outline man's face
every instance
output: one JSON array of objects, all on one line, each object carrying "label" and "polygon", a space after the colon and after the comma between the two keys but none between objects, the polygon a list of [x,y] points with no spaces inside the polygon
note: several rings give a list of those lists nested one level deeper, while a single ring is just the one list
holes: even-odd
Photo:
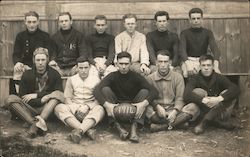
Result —
[{"label": "man's face", "polygon": [[73,21],[69,19],[71,18],[67,15],[62,15],[61,17],[60,15],[58,19],[59,23],[59,27],[63,30],[69,30],[71,28]]},{"label": "man's face", "polygon": [[107,25],[106,20],[101,20],[97,19],[95,23],[94,27],[98,33],[98,34],[102,34],[106,31],[107,27]]},{"label": "man's face", "polygon": [[38,74],[39,72],[42,73],[46,70],[47,63],[47,59],[48,59],[46,55],[44,54],[37,54],[34,59],[35,64]]},{"label": "man's face", "polygon": [[126,18],[124,23],[124,27],[125,27],[127,32],[131,34],[133,34],[135,31],[137,24],[136,23],[136,19],[134,18]]},{"label": "man's face", "polygon": [[168,22],[167,18],[164,14],[164,16],[157,16],[156,25],[158,31],[163,32],[167,30],[167,26]]},{"label": "man's face", "polygon": [[31,32],[31,33],[36,31],[38,27],[39,23],[39,19],[38,21],[37,17],[33,16],[27,16],[25,19],[25,24],[29,32]]},{"label": "man's face", "polygon": [[156,63],[158,70],[159,73],[164,76],[167,75],[170,69],[170,60],[169,56],[159,54],[158,56],[157,54],[157,61]]},{"label": "man's face", "polygon": [[121,74],[127,74],[129,72],[131,63],[129,58],[125,57],[121,58],[117,60],[117,64],[118,70],[119,70]]},{"label": "man's face", "polygon": [[77,66],[78,64],[78,70],[79,76],[83,79],[87,78],[89,74],[90,67],[89,62],[85,61],[87,62],[78,63]]},{"label": "man's face", "polygon": [[211,75],[213,71],[214,67],[213,62],[212,64],[212,60],[204,60],[206,61],[201,61],[200,63],[200,67],[202,75],[206,76],[206,77]]},{"label": "man's face", "polygon": [[200,28],[202,26],[203,18],[202,19],[201,13],[192,13],[189,20],[192,28]]}]

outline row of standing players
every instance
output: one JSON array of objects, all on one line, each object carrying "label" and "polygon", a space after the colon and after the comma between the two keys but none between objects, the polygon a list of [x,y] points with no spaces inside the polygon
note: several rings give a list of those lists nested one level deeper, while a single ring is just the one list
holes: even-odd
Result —
[{"label": "row of standing players", "polygon": [[[136,127],[144,125],[144,120],[148,119],[151,131],[157,131],[185,124],[189,121],[193,121],[202,114],[201,120],[193,131],[198,134],[203,132],[207,122],[216,119],[216,123],[226,128],[232,128],[236,127],[224,120],[229,118],[233,105],[232,100],[239,94],[239,89],[227,79],[218,73],[218,50],[212,32],[201,27],[203,12],[198,8],[192,8],[189,13],[191,27],[181,33],[180,49],[177,35],[168,31],[167,26],[169,16],[167,12],[161,10],[155,14],[155,19],[157,30],[144,35],[136,31],[136,16],[132,14],[125,15],[123,19],[126,30],[115,37],[105,33],[107,22],[105,16],[101,15],[96,16],[95,21],[96,34],[90,35],[85,42],[82,35],[72,27],[72,17],[68,12],[60,14],[58,18],[60,29],[52,38],[52,43],[47,34],[38,29],[38,13],[30,12],[25,15],[27,30],[18,34],[16,38],[13,56],[14,65],[14,80],[16,80],[16,88],[20,82],[19,96],[10,95],[6,102],[6,106],[15,112],[31,125],[26,134],[34,136],[47,130],[45,121],[55,108],[55,113],[59,119],[74,129],[69,135],[70,139],[75,143],[79,143],[83,134],[87,134],[90,138],[94,139],[95,132],[92,128],[102,119],[106,111],[110,124],[118,130],[120,138],[124,140],[128,138],[133,142],[140,142]],[[131,129],[130,133],[123,128],[117,120],[119,116],[129,118],[131,123]],[[60,76],[57,72],[64,76],[74,75],[68,78],[63,96]],[[180,73],[185,77],[196,74],[194,78],[190,79],[185,90],[184,79]],[[214,52],[215,58],[207,54],[208,46]],[[180,67],[178,63],[179,49],[183,59]],[[130,119],[133,106],[137,108],[134,117]],[[99,76],[104,77],[100,84]],[[141,75],[147,75],[148,81]],[[129,102],[130,105],[119,105]],[[113,109],[118,107],[117,114]],[[116,62],[116,67],[111,63]],[[31,48],[36,49],[33,53]],[[120,52],[115,55],[114,52]],[[27,70],[24,75],[21,74]],[[182,97],[186,98],[185,102]],[[29,70],[34,65],[33,69]]]}]

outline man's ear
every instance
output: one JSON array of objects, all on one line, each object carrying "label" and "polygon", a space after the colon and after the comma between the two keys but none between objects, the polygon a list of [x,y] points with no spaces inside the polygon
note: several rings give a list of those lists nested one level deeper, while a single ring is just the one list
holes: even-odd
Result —
[{"label": "man's ear", "polygon": [[172,60],[169,60],[169,64],[172,65]]}]

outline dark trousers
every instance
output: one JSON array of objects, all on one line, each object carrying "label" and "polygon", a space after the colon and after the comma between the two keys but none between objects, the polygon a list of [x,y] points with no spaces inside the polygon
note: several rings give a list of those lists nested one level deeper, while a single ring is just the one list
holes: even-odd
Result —
[{"label": "dark trousers", "polygon": [[[143,101],[148,97],[149,91],[146,89],[141,89],[137,94],[133,100],[125,100],[127,101],[118,100],[116,96],[110,87],[105,87],[102,89],[102,93],[105,98],[106,101],[114,104],[126,102],[127,103],[138,103]],[[138,119],[134,119],[133,122],[137,122],[139,124],[144,125],[144,121],[146,113],[145,110],[142,116]],[[116,120],[112,117],[108,117],[109,123],[112,125]]]}]

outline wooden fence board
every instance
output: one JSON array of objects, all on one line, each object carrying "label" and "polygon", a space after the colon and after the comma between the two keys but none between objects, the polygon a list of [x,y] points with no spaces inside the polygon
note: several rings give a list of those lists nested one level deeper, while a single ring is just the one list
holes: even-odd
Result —
[{"label": "wooden fence board", "polygon": [[0,81],[0,92],[1,90],[0,95],[0,106],[1,108],[4,103],[5,98],[6,99],[9,94],[9,79],[7,79],[1,78]]},{"label": "wooden fence board", "polygon": [[[204,27],[211,29],[214,33],[215,38],[221,52],[220,63],[222,72],[227,73],[245,73],[250,72],[249,53],[250,48],[249,41],[249,28],[250,26],[249,19],[204,19]],[[11,75],[12,67],[13,69],[12,57],[14,41],[17,33],[25,29],[23,21],[1,21],[1,37],[0,42],[1,53],[3,57],[1,57],[0,70],[0,75]],[[93,29],[94,21],[92,20],[74,20],[74,27],[85,34],[85,36],[95,32],[94,27]],[[173,19],[169,21],[169,31],[175,32],[179,35],[181,31],[189,27],[189,20],[181,20]],[[145,34],[151,31],[156,29],[154,22],[154,20],[146,19],[145,20],[139,19],[138,22],[138,30]],[[107,32],[116,35],[124,30],[122,20],[108,20],[108,28]],[[43,30],[48,31],[51,35],[55,33],[58,29],[57,27],[58,25],[56,20],[41,20],[39,27]]]},{"label": "wooden fence board", "polygon": [[238,19],[226,19],[225,22],[225,27],[226,41],[227,39],[226,46],[228,63],[227,65],[228,71],[230,68],[230,72],[241,72],[241,63],[243,58],[242,58],[240,49],[241,45],[240,40],[240,34],[241,34],[239,26]]},{"label": "wooden fence board", "polygon": [[138,14],[139,19],[153,19],[153,15],[156,11],[161,10],[166,10],[170,13],[170,17],[174,19],[187,19],[189,10],[194,7],[199,7],[204,10],[204,18],[235,18],[250,17],[249,12],[249,1],[223,1],[225,2],[217,1],[189,1],[151,2],[141,2],[131,1],[123,3],[115,2],[95,2],[87,1],[89,2],[74,1],[58,2],[52,1],[46,0],[48,1],[32,1],[28,2],[18,3],[14,1],[6,3],[7,2],[0,2],[0,9],[2,13],[0,15],[0,19],[5,20],[18,20],[23,19],[23,14],[30,10],[36,10],[40,15],[42,19],[55,19],[59,12],[66,11],[70,11],[75,19],[85,20],[88,19],[93,19],[98,10],[98,14],[105,14],[110,19],[121,19],[122,16],[127,13],[133,13]]}]

